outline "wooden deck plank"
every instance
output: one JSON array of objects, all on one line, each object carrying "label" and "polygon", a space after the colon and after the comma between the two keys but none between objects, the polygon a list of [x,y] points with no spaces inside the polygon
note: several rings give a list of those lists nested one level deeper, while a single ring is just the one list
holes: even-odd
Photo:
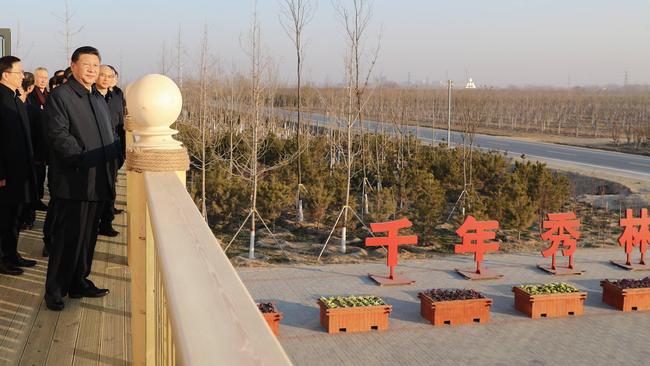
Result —
[{"label": "wooden deck plank", "polygon": [[[40,261],[36,267],[26,269],[26,273],[20,276],[0,276],[0,365],[129,365],[131,361],[130,314],[130,275],[126,260],[126,214],[119,214],[114,221],[115,227],[122,234],[115,238],[99,237],[91,279],[100,287],[106,287],[112,290],[108,296],[98,299],[64,299],[67,307],[61,312],[53,312],[47,309],[43,300],[44,284],[48,259],[41,257],[42,243],[41,231],[44,214],[39,212],[37,216],[37,224],[34,229],[21,233],[19,249],[24,256]],[[124,181],[118,185],[119,192],[118,201],[124,201]]]},{"label": "wooden deck plank", "polygon": [[[84,313],[74,360],[74,365],[115,365],[127,363],[124,350],[125,342],[120,341],[125,337],[121,319],[126,315],[127,304],[125,304],[124,294],[120,292],[119,282],[123,282],[121,274],[127,271],[126,262],[126,248],[124,241],[124,227],[122,226],[124,214],[116,216],[114,223],[115,228],[120,231],[120,235],[114,238],[102,237],[98,238],[96,253],[98,259],[93,266],[93,273],[90,277],[98,287],[108,288],[112,291],[108,296],[98,299],[84,299],[83,303],[86,308]],[[107,349],[112,354],[107,354]]]},{"label": "wooden deck plank", "polygon": [[131,347],[131,335],[133,334],[131,331],[131,272],[127,271],[125,273],[127,279],[124,283],[124,307],[126,315],[122,319],[124,326],[125,331],[124,334],[126,345],[125,353],[128,364],[131,364],[131,360],[133,360],[133,353]]},{"label": "wooden deck plank", "polygon": [[[106,322],[116,322],[123,314],[124,307],[122,303],[123,299],[115,290],[117,277],[113,273],[117,271],[125,271],[123,247],[125,248],[122,242],[124,237],[122,233],[114,238],[99,236],[96,249],[97,260],[93,265],[93,274],[89,277],[99,288],[109,288],[112,293],[99,299],[92,299],[84,298],[82,304],[85,308],[75,353],[74,366],[98,365],[102,357],[103,341],[108,338],[110,344],[106,345],[107,348],[113,348],[113,340],[120,335],[114,333],[104,334],[106,327]],[[122,228],[117,225],[123,215],[118,215],[115,220],[116,227],[120,232]],[[110,362],[118,361],[110,357],[104,358]]]},{"label": "wooden deck plank", "polygon": [[[78,301],[66,301],[66,305],[65,310],[60,313],[51,346],[47,358],[46,364],[66,366],[73,364],[73,359],[75,355],[75,346],[84,308],[81,307]],[[46,309],[45,311],[50,311]]]},{"label": "wooden deck plank", "polygon": [[[100,334],[103,319],[102,315],[102,311],[106,306],[106,298],[112,296],[110,293],[107,297],[97,298],[84,298],[76,300],[79,304],[83,309],[83,313],[80,322],[79,331],[75,347],[73,365],[78,366],[97,365],[99,361],[99,356],[101,339]],[[93,266],[93,271],[101,274],[105,274],[107,261],[94,261]],[[106,287],[106,282],[102,276],[95,276],[91,275],[90,278],[98,287],[102,288]],[[104,254],[107,246],[104,240],[98,240],[96,250]]]},{"label": "wooden deck plank", "polygon": [[37,266],[25,269],[25,273],[20,276],[3,276],[0,280],[0,321],[0,360],[9,364],[18,364],[25,345],[33,326],[41,302],[46,268],[46,264],[41,258],[34,255],[38,245],[34,240],[26,239],[31,236],[37,236],[41,230],[42,224],[42,219],[37,221],[33,230],[22,231],[18,249],[22,256],[29,258],[34,258],[38,260]]},{"label": "wooden deck plank", "polygon": [[58,322],[60,313],[47,310],[44,300],[42,300],[35,320],[21,356],[20,365],[46,365],[46,363],[54,335]]},{"label": "wooden deck plank", "polygon": [[24,240],[25,248],[23,255],[37,260],[38,264],[34,267],[26,269],[26,273],[19,277],[37,281],[30,281],[30,287],[34,293],[29,296],[29,306],[33,309],[30,319],[27,323],[19,343],[23,346],[20,353],[18,361],[20,365],[45,365],[45,362],[54,330],[58,321],[58,313],[42,311],[46,308],[43,298],[45,277],[47,269],[47,259],[41,256],[42,246],[42,225],[44,218],[44,214],[39,212],[37,215],[37,224],[35,228],[25,233],[24,237],[36,236],[34,240]]},{"label": "wooden deck plank", "polygon": [[0,361],[9,365],[17,364],[22,349],[20,341],[22,337],[20,333],[19,328],[31,322],[32,315],[29,308],[23,305],[23,301],[26,296],[23,291],[17,290],[22,286],[19,280],[13,278],[9,281],[4,281],[0,288],[2,295],[0,298]]},{"label": "wooden deck plank", "polygon": [[[106,273],[108,281],[107,285],[111,290],[111,295],[106,298],[106,306],[111,309],[115,309],[117,312],[102,312],[103,320],[101,334],[102,339],[99,362],[100,365],[124,365],[128,364],[128,356],[126,344],[127,339],[125,329],[126,322],[124,320],[127,316],[129,309],[129,304],[126,297],[126,287],[128,287],[127,276],[128,271],[125,266],[107,266]],[[109,262],[116,263],[117,259],[126,255],[126,246],[115,243],[109,246],[108,252],[110,257]],[[114,221],[115,229],[120,232],[120,237],[125,237],[126,233],[125,220],[125,214],[117,215]]]}]

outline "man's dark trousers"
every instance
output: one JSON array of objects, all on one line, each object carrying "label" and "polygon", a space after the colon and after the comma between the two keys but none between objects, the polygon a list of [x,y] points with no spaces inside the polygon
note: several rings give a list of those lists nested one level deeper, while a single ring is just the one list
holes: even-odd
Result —
[{"label": "man's dark trousers", "polygon": [[3,204],[0,204],[0,260],[16,261],[15,254],[17,252],[18,238],[19,240],[20,213],[22,212],[23,204],[17,203],[7,203]]},{"label": "man's dark trousers", "polygon": [[99,221],[106,201],[84,201],[61,199],[52,197],[50,206],[52,210],[47,214],[52,214],[50,231],[51,239],[48,248],[50,254],[46,285],[46,293],[52,296],[65,296],[69,293],[79,293],[92,285],[86,278],[90,273],[97,236]]},{"label": "man's dark trousers", "polygon": [[[113,199],[109,201],[104,206],[101,216],[100,223],[100,229],[112,229],[112,223],[115,218],[115,199]],[[117,178],[117,166],[113,171],[115,177]],[[116,178],[115,182],[118,180]]]}]

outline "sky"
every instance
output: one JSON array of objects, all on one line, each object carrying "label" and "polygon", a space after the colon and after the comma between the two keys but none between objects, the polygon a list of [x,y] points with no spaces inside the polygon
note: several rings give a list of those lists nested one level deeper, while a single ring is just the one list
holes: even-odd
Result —
[{"label": "sky", "polygon": [[[366,51],[375,48],[379,42],[380,52],[372,77],[400,82],[437,83],[448,78],[460,84],[471,76],[479,86],[586,86],[623,84],[627,73],[628,84],[650,84],[650,0],[385,0],[373,0],[373,13],[364,41]],[[217,72],[240,71],[246,73],[250,65],[242,45],[250,25],[255,2],[251,0],[115,0],[103,2],[78,0],[68,0],[73,30],[82,29],[71,38],[72,48],[89,44],[99,48],[104,62],[119,67],[123,81],[134,80],[145,74],[161,72],[164,47],[169,76],[177,76],[176,59],[178,31],[180,26],[182,63],[186,77],[196,74],[204,28],[207,28],[209,54]],[[22,59],[27,70],[43,65],[51,70],[68,67],[64,48],[63,25],[58,18],[65,14],[65,0],[2,0],[0,7],[0,28],[12,28],[14,54]],[[307,40],[304,79],[316,83],[341,83],[344,77],[345,36],[343,27],[330,0],[312,0],[316,5],[314,15],[304,32]],[[280,81],[291,83],[295,82],[295,54],[292,43],[280,24],[280,0],[258,0],[257,7],[264,53],[276,64]],[[348,6],[352,0],[333,0]]]}]

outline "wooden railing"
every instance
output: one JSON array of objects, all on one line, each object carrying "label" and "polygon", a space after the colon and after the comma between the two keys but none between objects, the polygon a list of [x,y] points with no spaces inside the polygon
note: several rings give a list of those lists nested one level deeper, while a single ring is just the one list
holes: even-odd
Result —
[{"label": "wooden railing", "polygon": [[127,104],[131,117],[127,126],[129,142],[133,133],[134,141],[127,149],[127,199],[129,264],[131,271],[133,365],[291,365],[289,359],[266,323],[252,298],[187,192],[185,186],[185,171],[172,167],[165,169],[164,162],[155,162],[153,172],[137,161],[139,152],[162,152],[187,153],[170,137],[175,131],[168,129],[180,111],[180,93],[171,80],[161,75],[147,75],[127,88]]}]

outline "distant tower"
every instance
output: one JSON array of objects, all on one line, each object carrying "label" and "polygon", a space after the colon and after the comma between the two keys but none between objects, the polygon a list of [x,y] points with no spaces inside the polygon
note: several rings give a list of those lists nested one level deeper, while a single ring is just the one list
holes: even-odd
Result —
[{"label": "distant tower", "polygon": [[624,82],[623,84],[624,88],[627,88],[629,79],[629,76],[628,71],[625,71],[624,74]]},{"label": "distant tower", "polygon": [[468,80],[467,85],[466,83],[465,89],[476,89],[476,86],[472,78],[470,77]]}]

